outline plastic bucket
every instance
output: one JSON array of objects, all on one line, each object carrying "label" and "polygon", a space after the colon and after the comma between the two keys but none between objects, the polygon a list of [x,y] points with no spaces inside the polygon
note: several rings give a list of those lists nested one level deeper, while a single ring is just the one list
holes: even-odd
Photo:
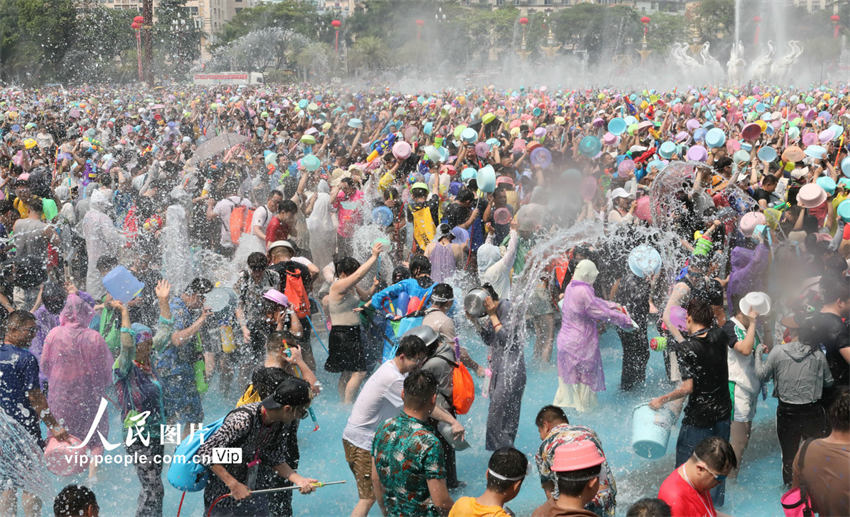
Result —
[{"label": "plastic bucket", "polygon": [[676,417],[672,411],[663,407],[657,411],[650,408],[648,404],[641,404],[634,409],[632,427],[632,447],[635,453],[643,458],[654,459],[659,458],[665,455],[672,427],[675,423]]},{"label": "plastic bucket", "polygon": [[137,279],[132,273],[123,266],[119,265],[107,273],[103,278],[102,282],[107,292],[115,299],[123,303],[127,303],[135,298],[142,290],[146,285]]}]

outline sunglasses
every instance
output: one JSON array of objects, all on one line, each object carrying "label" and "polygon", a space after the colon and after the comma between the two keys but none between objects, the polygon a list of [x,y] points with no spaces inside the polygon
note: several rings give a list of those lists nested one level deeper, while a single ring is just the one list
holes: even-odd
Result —
[{"label": "sunglasses", "polygon": [[718,484],[722,483],[727,479],[728,475],[723,475],[715,474],[712,470],[708,468],[707,464],[705,462],[695,455],[694,457],[700,462],[704,464],[700,466],[700,467],[711,475]]}]

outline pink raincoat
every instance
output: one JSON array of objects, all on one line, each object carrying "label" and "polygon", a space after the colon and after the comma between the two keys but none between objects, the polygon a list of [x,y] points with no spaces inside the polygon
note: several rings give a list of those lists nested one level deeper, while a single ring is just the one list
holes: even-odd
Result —
[{"label": "pink raincoat", "polygon": [[562,309],[562,325],[557,338],[558,358],[558,371],[563,383],[570,385],[581,384],[588,386],[594,392],[605,391],[605,384],[601,355],[598,343],[597,322],[601,321],[614,324],[623,328],[631,328],[631,320],[627,315],[615,308],[613,304],[595,296],[592,285],[573,279],[565,290]]},{"label": "pink raincoat", "polygon": [[[101,398],[112,383],[112,368],[114,360],[103,338],[97,331],[87,328],[93,317],[92,307],[76,294],[69,296],[60,315],[60,326],[51,330],[46,337],[41,357],[40,369],[48,379],[48,403],[53,416],[64,421],[64,426],[71,435],[84,439],[96,416]],[[96,429],[108,437],[108,418],[104,415]],[[89,444],[96,447],[100,445],[99,441]]]}]

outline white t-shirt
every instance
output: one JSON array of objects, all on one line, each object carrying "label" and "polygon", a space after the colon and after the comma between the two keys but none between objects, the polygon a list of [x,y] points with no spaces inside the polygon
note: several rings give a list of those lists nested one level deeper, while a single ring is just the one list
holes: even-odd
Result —
[{"label": "white t-shirt", "polygon": [[220,242],[221,246],[228,248],[234,247],[230,234],[230,224],[229,220],[233,209],[240,204],[250,208],[251,204],[250,200],[236,196],[231,196],[216,203],[213,209],[213,213],[219,217],[222,223],[221,228]]},{"label": "white t-shirt", "polygon": [[264,205],[255,209],[252,221],[252,233],[254,226],[258,226],[262,228],[263,232],[265,232],[271,220],[271,214],[267,206]]},{"label": "white t-shirt", "polygon": [[342,436],[344,440],[359,448],[371,451],[372,441],[379,426],[386,420],[397,416],[403,406],[402,394],[403,384],[406,375],[401,373],[392,359],[382,364],[365,383],[354,404]]}]

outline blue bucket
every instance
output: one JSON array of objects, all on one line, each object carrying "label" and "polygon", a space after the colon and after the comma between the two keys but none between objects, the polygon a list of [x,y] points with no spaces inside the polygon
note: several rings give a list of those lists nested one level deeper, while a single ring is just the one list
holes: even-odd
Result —
[{"label": "blue bucket", "polygon": [[146,285],[137,279],[132,273],[123,266],[118,265],[104,276],[102,282],[107,292],[115,299],[123,303],[127,303],[135,298],[142,290]]},{"label": "blue bucket", "polygon": [[657,411],[650,408],[648,404],[643,404],[636,407],[633,413],[632,432],[632,448],[637,455],[649,459],[656,459],[665,455],[672,428],[676,420],[676,416],[670,409],[663,407]]},{"label": "blue bucket", "polygon": [[384,206],[380,206],[373,209],[372,213],[372,217],[373,221],[382,226],[387,227],[391,225],[393,221],[394,217],[392,211],[388,207]]}]

